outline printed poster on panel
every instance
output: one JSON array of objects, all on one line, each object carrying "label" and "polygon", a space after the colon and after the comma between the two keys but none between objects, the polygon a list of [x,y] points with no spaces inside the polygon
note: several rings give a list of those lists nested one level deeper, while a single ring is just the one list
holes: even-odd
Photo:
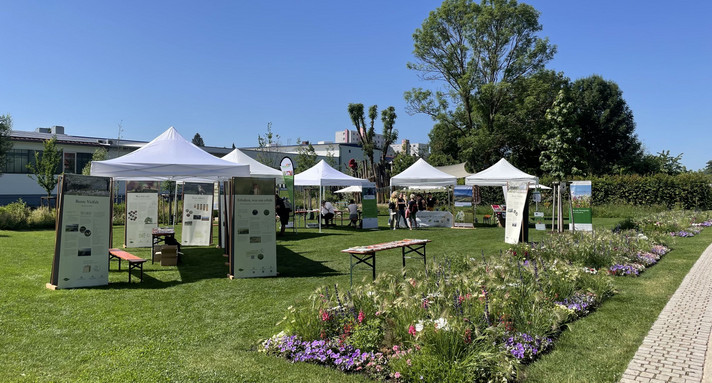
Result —
[{"label": "printed poster on panel", "polygon": [[511,244],[517,244],[519,241],[524,219],[524,213],[528,192],[528,182],[508,182],[507,199],[507,207],[505,221],[505,242]]},{"label": "printed poster on panel", "polygon": [[181,243],[184,245],[195,246],[207,246],[211,244],[212,226],[213,199],[214,195],[213,190],[215,186],[211,183],[185,183],[183,189],[183,206],[182,229]]},{"label": "printed poster on panel", "polygon": [[134,247],[151,247],[152,243],[152,229],[157,227],[158,211],[158,192],[159,182],[151,181],[126,181],[126,207],[125,246],[129,248]]},{"label": "printed poster on panel", "polygon": [[233,186],[233,215],[231,257],[231,275],[236,278],[264,277],[277,275],[276,243],[275,206],[275,180],[266,178],[242,177],[232,178]]},{"label": "printed poster on panel", "polygon": [[570,187],[573,218],[573,225],[569,222],[569,230],[586,231],[592,231],[592,186],[591,181],[572,181]]},{"label": "printed poster on panel", "polygon": [[378,213],[377,207],[376,190],[374,183],[367,183],[362,188],[362,228],[367,229],[378,229],[378,221],[377,217]]},{"label": "printed poster on panel", "polygon": [[59,206],[54,259],[50,284],[60,288],[71,288],[108,285],[108,251],[110,244],[112,212],[111,197],[111,179],[107,177],[98,177],[67,174],[62,177],[60,189]]},{"label": "printed poster on panel", "polygon": [[454,206],[457,207],[471,207],[473,200],[473,186],[463,186],[459,185],[454,188],[453,192]]}]

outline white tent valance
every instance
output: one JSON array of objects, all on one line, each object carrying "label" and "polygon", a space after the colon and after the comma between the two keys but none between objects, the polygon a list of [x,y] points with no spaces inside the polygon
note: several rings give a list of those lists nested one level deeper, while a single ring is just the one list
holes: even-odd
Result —
[{"label": "white tent valance", "polygon": [[361,193],[362,191],[362,186],[349,186],[347,187],[336,191],[333,193]]},{"label": "white tent valance", "polygon": [[249,176],[249,166],[233,163],[211,155],[185,139],[172,127],[144,146],[135,151],[120,157],[103,161],[92,161],[91,166],[91,175],[112,177],[116,180],[152,180],[193,181],[226,179],[238,176]]},{"label": "white tent valance", "polygon": [[465,181],[465,185],[491,186],[506,186],[507,182],[514,181],[526,181],[538,184],[538,179],[536,176],[530,175],[518,169],[509,163],[506,159],[502,158],[495,164],[490,167],[470,176],[466,177]]},{"label": "white tent valance", "polygon": [[312,167],[294,176],[294,186],[361,186],[369,181],[364,179],[353,177],[338,171],[329,165],[323,160]]},{"label": "white tent valance", "polygon": [[249,165],[250,175],[254,177],[265,177],[276,178],[278,183],[283,182],[283,176],[281,171],[265,165],[243,153],[239,149],[235,149],[221,158],[224,160],[239,164]]},{"label": "white tent valance", "polygon": [[468,172],[467,172],[465,168],[465,162],[459,164],[442,166],[436,167],[434,168],[436,169],[453,176],[457,178],[464,178],[473,174]]},{"label": "white tent valance", "polygon": [[417,160],[414,164],[409,167],[402,172],[395,176],[391,177],[390,182],[391,186],[454,186],[456,183],[456,177],[441,171],[430,165],[422,158]]}]

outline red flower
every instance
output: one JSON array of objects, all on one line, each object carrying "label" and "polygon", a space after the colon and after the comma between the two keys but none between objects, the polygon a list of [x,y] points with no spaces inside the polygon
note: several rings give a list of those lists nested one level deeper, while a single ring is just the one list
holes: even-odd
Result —
[{"label": "red flower", "polygon": [[416,331],[415,327],[411,324],[409,327],[408,332],[410,335],[414,336],[416,335]]},{"label": "red flower", "polygon": [[365,318],[365,315],[363,311],[359,311],[358,318],[357,318],[359,323],[362,323]]}]

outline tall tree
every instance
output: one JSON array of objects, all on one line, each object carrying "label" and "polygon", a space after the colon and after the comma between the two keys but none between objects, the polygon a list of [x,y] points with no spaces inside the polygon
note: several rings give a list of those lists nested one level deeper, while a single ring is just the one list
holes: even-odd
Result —
[{"label": "tall tree", "polygon": [[107,159],[108,151],[104,148],[99,148],[95,150],[95,151],[92,155],[92,160],[88,162],[82,170],[82,174],[85,175],[90,175],[91,165],[93,161],[102,161]]},{"label": "tall tree", "polygon": [[573,109],[574,109],[573,103],[567,98],[564,90],[560,90],[559,94],[551,107],[546,114],[546,118],[551,124],[550,130],[542,137],[541,145],[544,149],[541,153],[541,169],[556,180],[562,181],[568,176],[581,174],[580,156],[581,152],[577,142],[579,134],[578,128],[574,123]]},{"label": "tall tree", "polygon": [[708,160],[704,169],[702,169],[703,173],[712,175],[712,160],[709,161]]},{"label": "tall tree", "polygon": [[60,167],[62,151],[57,148],[56,143],[57,139],[55,135],[51,139],[44,141],[42,154],[35,152],[35,161],[26,166],[33,173],[28,175],[29,177],[35,179],[40,186],[46,191],[48,196],[50,196],[58,181],[57,175],[60,171]]},{"label": "tall tree", "polygon": [[609,173],[617,169],[625,172],[634,166],[643,157],[643,148],[635,133],[635,124],[632,112],[623,98],[622,92],[616,83],[608,81],[597,75],[577,80],[572,85],[572,96],[575,107],[575,122],[580,130],[580,144],[585,154],[586,173],[596,175]]},{"label": "tall tree", "polygon": [[311,143],[302,144],[298,149],[297,159],[296,160],[295,173],[299,173],[304,171],[316,165],[317,161],[317,155],[314,148]]},{"label": "tall tree", "polygon": [[268,121],[267,128],[267,132],[263,135],[258,135],[258,142],[259,152],[256,158],[257,161],[268,166],[275,167],[277,160],[270,154],[278,148],[279,144],[280,136],[272,132],[272,123]]},{"label": "tall tree", "polygon": [[[375,131],[374,124],[377,117],[377,105],[372,105],[369,109],[369,114],[370,124],[368,128],[366,125],[364,110],[364,105],[359,103],[350,103],[347,109],[353,125],[356,129],[363,152],[366,159],[366,166],[364,170],[368,169],[373,174],[374,154],[375,145],[374,142]],[[368,178],[370,174],[365,174],[363,178]]]},{"label": "tall tree", "polygon": [[197,146],[201,147],[205,146],[205,144],[202,138],[199,133],[196,133],[192,140],[192,143]]},{"label": "tall tree", "polygon": [[12,119],[10,115],[0,115],[0,173],[2,173],[6,159],[6,155],[12,147],[12,142],[9,137],[9,133],[12,129]]},{"label": "tall tree", "polygon": [[[445,0],[439,8],[433,11],[413,35],[415,63],[409,63],[408,68],[417,71],[422,79],[437,81],[445,86],[445,92],[435,92],[418,88],[405,93],[409,113],[424,113],[431,116],[436,122],[433,136],[450,138],[443,145],[431,141],[431,151],[437,158],[458,160],[468,144],[477,143],[483,148],[501,144],[496,130],[506,125],[506,120],[502,118],[502,109],[512,93],[511,84],[540,70],[554,55],[555,47],[549,44],[548,39],[536,37],[536,33],[542,30],[537,18],[539,13],[531,6],[511,0],[484,0],[479,4],[469,0]],[[495,146],[493,150],[506,151]]]}]

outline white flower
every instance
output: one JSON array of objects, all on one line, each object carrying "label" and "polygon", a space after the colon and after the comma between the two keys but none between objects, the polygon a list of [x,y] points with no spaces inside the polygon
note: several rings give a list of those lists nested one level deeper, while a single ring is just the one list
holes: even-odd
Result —
[{"label": "white flower", "polygon": [[416,323],[415,328],[416,332],[421,332],[423,330],[424,326],[424,324],[422,320]]},{"label": "white flower", "polygon": [[434,322],[436,328],[442,330],[447,330],[449,329],[447,320],[446,319],[441,317],[435,321]]}]

